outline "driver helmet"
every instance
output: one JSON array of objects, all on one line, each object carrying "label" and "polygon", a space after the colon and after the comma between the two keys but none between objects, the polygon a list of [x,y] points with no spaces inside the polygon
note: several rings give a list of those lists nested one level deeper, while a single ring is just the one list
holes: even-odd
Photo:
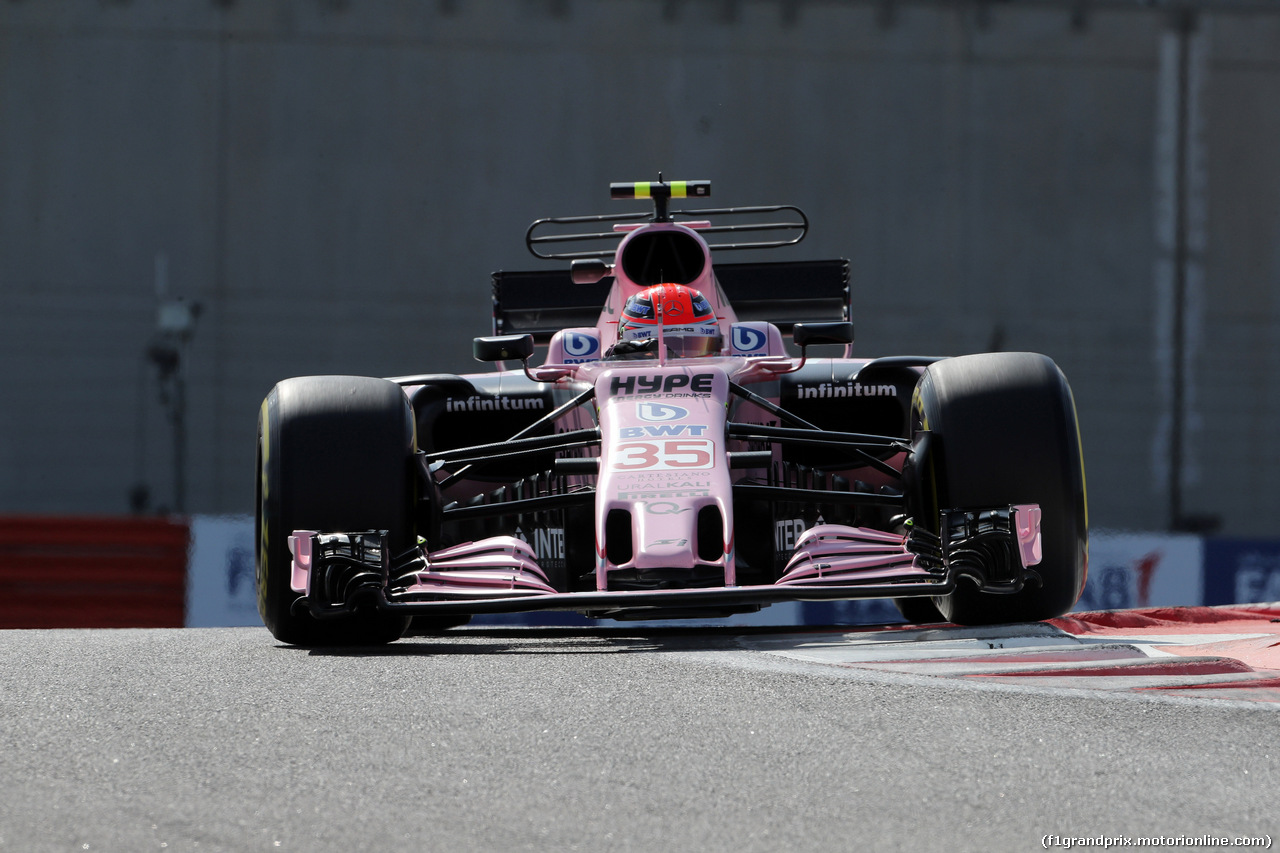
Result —
[{"label": "driver helmet", "polygon": [[663,342],[670,353],[678,357],[700,357],[718,354],[722,348],[722,336],[714,313],[705,297],[697,289],[674,283],[663,283],[649,287],[628,299],[619,322],[619,341],[638,342],[657,337],[659,321],[661,322]]}]

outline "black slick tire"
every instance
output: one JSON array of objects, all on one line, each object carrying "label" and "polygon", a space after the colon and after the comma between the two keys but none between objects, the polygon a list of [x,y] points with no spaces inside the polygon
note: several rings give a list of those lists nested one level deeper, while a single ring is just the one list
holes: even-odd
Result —
[{"label": "black slick tire", "polygon": [[906,621],[913,624],[924,624],[939,623],[948,621],[940,613],[933,597],[927,596],[914,597],[893,599],[893,603],[899,612]]},{"label": "black slick tire", "polygon": [[267,628],[280,642],[302,646],[363,645],[390,643],[404,635],[410,621],[404,616],[368,611],[337,619],[316,620],[307,612],[294,612],[293,604],[300,596],[290,587],[292,559],[286,539],[296,528],[328,532],[388,529],[390,553],[399,555],[417,541],[413,523],[415,428],[411,407],[399,386],[387,380],[366,377],[316,376],[284,380],[274,387],[262,404],[258,425],[256,527],[257,544],[256,579],[259,612]]},{"label": "black slick tire", "polygon": [[924,491],[922,509],[936,530],[939,510],[995,507],[1034,502],[1041,507],[1043,559],[1035,568],[1041,583],[1029,583],[1017,594],[983,593],[971,582],[961,580],[952,594],[932,598],[940,614],[952,623],[973,625],[1042,620],[1062,615],[1072,609],[1085,584],[1088,551],[1087,510],[1082,455],[1073,396],[1064,375],[1049,357],[1032,353],[990,353],[953,358],[930,365],[921,379],[912,403],[915,428],[931,430],[933,448],[920,473]]}]

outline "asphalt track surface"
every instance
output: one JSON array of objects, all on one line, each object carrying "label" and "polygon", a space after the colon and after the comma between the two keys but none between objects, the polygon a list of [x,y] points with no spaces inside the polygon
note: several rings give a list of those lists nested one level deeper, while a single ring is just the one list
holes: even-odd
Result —
[{"label": "asphalt track surface", "polygon": [[438,637],[411,638],[381,649],[305,650],[280,646],[262,629],[0,631],[0,851],[573,851],[1043,850],[1044,836],[1276,836],[1280,828],[1280,704],[979,682],[831,665],[764,652],[797,629],[617,629],[467,629]]}]

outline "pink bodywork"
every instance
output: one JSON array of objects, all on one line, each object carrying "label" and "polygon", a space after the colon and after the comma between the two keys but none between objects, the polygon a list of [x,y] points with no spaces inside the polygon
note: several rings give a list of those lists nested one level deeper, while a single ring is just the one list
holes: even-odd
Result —
[{"label": "pink bodywork", "polygon": [[[745,386],[797,369],[800,360],[788,356],[778,329],[767,323],[739,323],[713,273],[709,250],[699,236],[706,257],[702,274],[688,285],[701,291],[715,312],[726,343],[721,357],[603,362],[600,357],[617,341],[617,320],[628,297],[644,289],[624,275],[620,260],[628,242],[641,233],[664,229],[697,233],[685,225],[666,223],[618,228],[629,232],[618,247],[614,282],[596,327],[563,330],[553,337],[545,364],[528,370],[539,381],[594,385],[601,442],[601,462],[596,487],[594,526],[596,589],[608,591],[610,573],[622,569],[694,568],[695,564],[722,566],[726,587],[736,587],[730,449],[726,433],[731,381]],[[849,586],[936,581],[938,576],[924,568],[906,546],[906,536],[866,529],[821,523],[802,534],[784,573],[773,587]],[[499,536],[423,554],[427,568],[397,592],[440,600],[540,596],[557,596],[570,602],[575,593],[558,593],[549,583],[531,547],[516,537]],[[715,505],[723,521],[723,555],[713,562],[699,560],[695,548],[699,509]],[[1033,505],[1016,506],[1015,525],[1023,567],[1040,562],[1040,509]],[[608,561],[604,530],[611,510],[629,512],[634,546],[631,558],[619,566]],[[312,563],[310,531],[296,531],[289,541],[293,556],[292,589],[308,595]]]}]

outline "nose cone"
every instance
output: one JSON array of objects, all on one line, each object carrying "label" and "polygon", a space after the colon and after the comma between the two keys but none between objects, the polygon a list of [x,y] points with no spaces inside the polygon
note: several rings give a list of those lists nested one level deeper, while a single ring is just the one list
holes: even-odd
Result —
[{"label": "nose cone", "polygon": [[639,536],[634,564],[638,568],[691,568],[695,565],[694,541],[697,512],[684,502],[654,500],[646,502],[639,502],[635,506]]}]

